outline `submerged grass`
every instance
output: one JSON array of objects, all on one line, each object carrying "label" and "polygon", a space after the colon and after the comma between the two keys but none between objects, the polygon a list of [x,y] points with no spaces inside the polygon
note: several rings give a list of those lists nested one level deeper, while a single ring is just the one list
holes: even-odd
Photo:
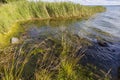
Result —
[{"label": "submerged grass", "polygon": [[[84,49],[81,48],[83,48],[81,42],[82,39],[72,35],[66,38],[66,35],[63,36],[59,39],[61,40],[57,40],[52,37],[43,38],[42,40],[38,41],[32,40],[26,41],[22,44],[20,45],[16,45],[8,47],[3,50],[0,51],[0,74],[0,80],[100,80],[109,80],[108,74],[106,77],[105,74],[107,73],[102,73],[103,71],[102,72],[93,68],[93,67],[88,68],[88,67],[80,65],[79,63],[80,59],[84,56]],[[99,72],[98,74],[95,72]]]},{"label": "submerged grass", "polygon": [[7,34],[8,36],[8,31],[12,29],[11,28],[15,23],[16,25],[16,22],[29,20],[40,19],[38,20],[48,19],[65,18],[87,18],[94,14],[99,12],[103,12],[105,9],[104,7],[98,6],[92,7],[94,6],[83,6],[79,4],[75,4],[71,2],[57,2],[53,3],[41,2],[42,1],[36,2],[31,2],[23,0],[20,1],[10,2],[6,4],[1,5],[0,8],[0,38],[2,41],[2,35],[5,36],[2,34]]}]

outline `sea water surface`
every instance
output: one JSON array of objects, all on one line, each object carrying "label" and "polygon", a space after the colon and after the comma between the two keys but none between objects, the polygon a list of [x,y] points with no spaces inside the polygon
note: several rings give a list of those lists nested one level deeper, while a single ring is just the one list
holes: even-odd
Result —
[{"label": "sea water surface", "polygon": [[[111,74],[116,77],[117,77],[118,73],[118,69],[120,68],[120,6],[104,6],[107,8],[106,12],[100,13],[97,14],[93,16],[87,20],[83,19],[84,20],[75,20],[77,19],[69,20],[48,20],[50,21],[37,22],[26,24],[31,28],[27,29],[27,30],[26,34],[30,36],[30,38],[35,39],[41,36],[46,36],[44,35],[50,36],[48,35],[53,36],[58,38],[63,32],[64,31],[69,31],[70,34],[74,34],[80,37],[82,37],[88,39],[93,45],[88,47],[88,48],[85,53],[85,56],[82,61],[84,63],[90,63],[95,65],[107,71],[108,71],[111,69],[112,69]],[[40,24],[42,23],[43,25]],[[45,24],[43,23],[45,22]]]}]

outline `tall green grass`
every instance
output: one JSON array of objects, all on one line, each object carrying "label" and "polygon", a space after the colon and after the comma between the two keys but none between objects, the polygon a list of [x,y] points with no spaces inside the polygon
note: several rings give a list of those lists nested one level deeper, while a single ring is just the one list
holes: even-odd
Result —
[{"label": "tall green grass", "polygon": [[40,2],[36,2],[20,1],[16,1],[18,2],[13,2],[0,6],[0,33],[2,33],[8,30],[12,25],[18,21],[34,19],[39,19],[56,18],[67,18],[74,17],[81,18],[90,16],[98,12],[100,12],[104,11],[104,8],[102,7],[92,7],[82,6],[78,4],[76,4],[69,2],[60,2],[52,3]]}]

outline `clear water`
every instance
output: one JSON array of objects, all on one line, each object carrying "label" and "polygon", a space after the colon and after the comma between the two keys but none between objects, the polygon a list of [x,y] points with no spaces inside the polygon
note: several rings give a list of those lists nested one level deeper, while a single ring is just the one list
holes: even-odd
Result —
[{"label": "clear water", "polygon": [[[27,35],[28,35],[33,39],[38,38],[38,37],[47,35],[48,36],[53,36],[57,38],[59,38],[59,37],[63,32],[67,31],[71,34],[73,34],[77,35],[81,37],[83,37],[89,40],[93,43],[93,46],[89,47],[87,51],[86,52],[86,56],[83,60],[84,63],[88,62],[96,65],[106,70],[107,72],[111,67],[112,69],[111,73],[115,76],[117,75],[118,66],[119,68],[120,66],[120,6],[106,6],[107,10],[106,12],[100,13],[93,16],[90,19],[86,20],[62,20],[54,21],[56,20],[46,21],[44,25],[44,22],[39,22],[31,23],[30,23],[26,25],[30,27],[27,31]],[[101,41],[105,41],[105,43],[109,46],[102,46],[98,43]],[[40,24],[42,23],[42,25]]]}]

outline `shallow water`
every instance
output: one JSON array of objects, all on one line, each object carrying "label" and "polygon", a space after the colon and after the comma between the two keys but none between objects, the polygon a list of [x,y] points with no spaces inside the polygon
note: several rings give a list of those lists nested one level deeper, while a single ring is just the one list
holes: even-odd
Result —
[{"label": "shallow water", "polygon": [[110,68],[111,69],[113,70],[111,72],[113,76],[117,77],[118,66],[119,68],[120,66],[120,6],[106,6],[107,10],[106,12],[97,14],[91,17],[90,19],[86,20],[53,20],[40,22],[38,21],[29,23],[24,26],[27,26],[31,28],[28,28],[26,33],[25,34],[29,36],[29,38],[35,39],[40,37],[43,36],[54,36],[54,38],[59,38],[63,32],[67,31],[71,34],[77,35],[77,36],[85,38],[89,40],[93,45],[88,47],[88,49],[85,53],[86,56],[83,59],[83,63],[91,63],[97,66],[106,70],[107,72]]}]

